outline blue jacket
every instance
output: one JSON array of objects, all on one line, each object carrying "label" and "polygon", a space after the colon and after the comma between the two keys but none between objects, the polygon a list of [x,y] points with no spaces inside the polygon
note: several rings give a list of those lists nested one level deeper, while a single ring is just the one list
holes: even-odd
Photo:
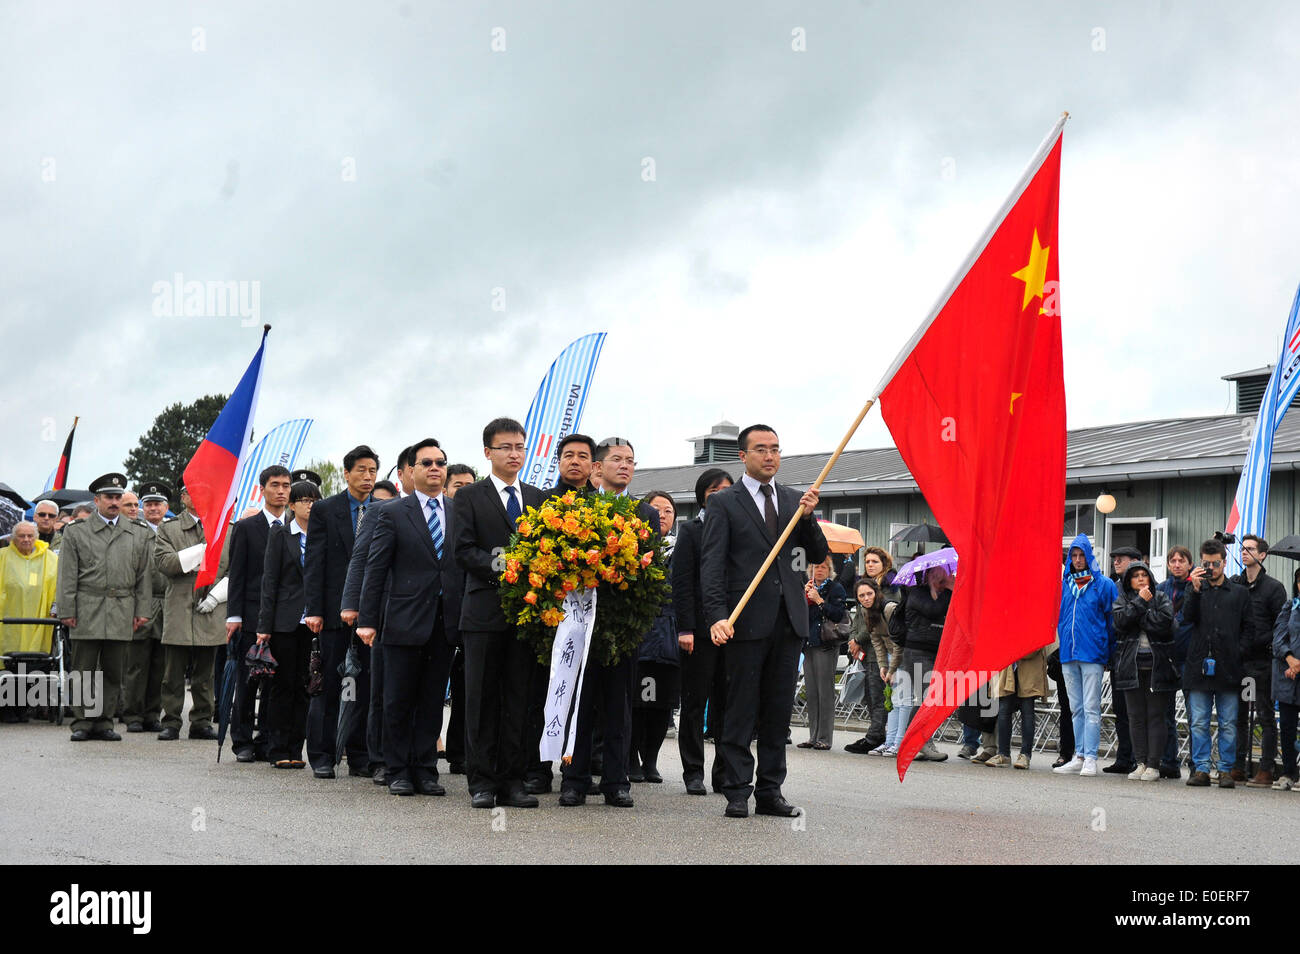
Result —
[{"label": "blue jacket", "polygon": [[1060,663],[1079,662],[1107,664],[1112,657],[1115,644],[1115,639],[1111,608],[1118,595],[1118,588],[1100,569],[1087,536],[1080,533],[1071,544],[1071,549],[1082,549],[1093,580],[1085,587],[1077,598],[1072,591],[1070,571],[1068,565],[1062,584],[1061,608],[1058,623]]},{"label": "blue jacket", "polygon": [[1169,597],[1174,609],[1174,662],[1180,673],[1185,663],[1194,625],[1184,621],[1182,610],[1184,597],[1189,586],[1188,580],[1178,581],[1170,574],[1164,581],[1158,584],[1155,589]]}]

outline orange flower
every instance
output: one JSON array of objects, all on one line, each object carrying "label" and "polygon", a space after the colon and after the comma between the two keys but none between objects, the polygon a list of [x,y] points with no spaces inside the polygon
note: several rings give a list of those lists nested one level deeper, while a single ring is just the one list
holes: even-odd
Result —
[{"label": "orange flower", "polygon": [[648,567],[653,560],[653,551],[648,551],[641,557],[640,564],[643,567]]},{"label": "orange flower", "polygon": [[562,584],[562,588],[565,593],[572,592],[576,587],[576,583],[571,579],[565,579]]},{"label": "orange flower", "polygon": [[525,602],[531,605],[536,605],[538,598],[538,594],[534,591],[530,589],[524,597]]},{"label": "orange flower", "polygon": [[544,582],[544,578],[539,574],[534,572],[530,572],[528,578],[530,586],[535,587],[541,587]]},{"label": "orange flower", "polygon": [[513,570],[507,570],[504,576],[507,583],[514,584],[518,582],[518,573]]}]

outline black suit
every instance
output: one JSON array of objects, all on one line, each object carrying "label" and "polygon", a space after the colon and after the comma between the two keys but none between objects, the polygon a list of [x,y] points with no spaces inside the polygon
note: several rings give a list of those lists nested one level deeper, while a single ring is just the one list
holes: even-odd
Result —
[{"label": "black suit", "polygon": [[[501,609],[499,587],[499,558],[514,530],[491,476],[460,489],[455,499],[456,519],[452,537],[455,559],[466,576],[460,623],[465,656],[466,714],[465,718],[467,774],[470,794],[489,792],[505,795],[521,785],[532,757],[523,744],[530,677],[536,667],[532,647],[517,638],[515,626],[506,620]],[[518,480],[521,511],[540,506],[545,496],[541,490]]]},{"label": "black suit", "polygon": [[312,633],[301,622],[305,604],[301,543],[301,534],[291,532],[286,525],[272,529],[267,543],[261,587],[261,607],[257,632],[270,634],[270,649],[277,662],[276,672],[270,688],[270,696],[265,723],[270,742],[269,761],[301,760],[309,705],[306,685]]},{"label": "black suit", "polygon": [[[594,728],[599,725],[602,762],[600,791],[607,796],[630,789],[627,769],[631,738],[631,693],[636,661],[634,654],[607,666],[589,656],[577,713],[576,732],[572,761],[562,766],[563,788],[585,794],[590,786]],[[637,502],[638,516],[657,532],[659,515],[655,508],[643,502]]]},{"label": "black suit", "polygon": [[[237,521],[231,529],[228,580],[228,615],[241,617],[240,632],[228,642],[227,653],[234,653],[240,662],[235,684],[230,730],[234,752],[260,750],[265,755],[270,738],[255,725],[255,688],[249,685],[244,658],[255,642],[261,606],[261,586],[270,527],[265,511]],[[281,524],[287,522],[288,514],[281,514]]]},{"label": "black suit", "polygon": [[[723,656],[727,677],[726,721],[721,745],[726,773],[725,792],[729,800],[747,800],[752,792],[761,802],[779,797],[786,774],[785,744],[793,702],[799,650],[808,633],[809,617],[804,592],[804,569],[824,560],[829,551],[822,531],[806,514],[786,541],[735,624],[733,637],[725,646]],[[777,532],[773,533],[743,480],[711,497],[703,529],[701,575],[706,628],[729,616],[775,543],[777,536],[799,506],[800,493],[776,483]],[[749,745],[755,724],[758,728],[758,784],[753,787],[754,761]]]},{"label": "black suit", "polygon": [[720,749],[725,711],[725,669],[722,663],[722,649],[712,642],[704,608],[700,572],[700,562],[704,522],[701,515],[683,525],[678,533],[672,561],[672,598],[678,633],[691,632],[694,636],[693,652],[681,654],[682,690],[680,722],[678,739],[684,780],[704,779],[705,760],[703,739],[707,704],[707,719],[712,736],[716,741],[711,776],[714,791],[723,791],[725,771]]},{"label": "black suit", "polygon": [[[344,626],[339,615],[349,561],[353,550],[355,534],[349,492],[345,490],[315,504],[311,510],[304,577],[307,617],[322,617],[323,622],[319,637],[324,681],[323,691],[311,700],[308,721],[307,746],[308,757],[314,769],[330,768],[335,764],[337,745],[336,735],[343,682],[338,670],[353,642],[351,628]],[[369,705],[369,649],[356,640],[361,669],[354,687],[354,704],[359,707],[359,715],[345,743],[349,770],[365,770],[370,761],[366,740],[367,716]],[[374,506],[366,500],[367,517]]]},{"label": "black suit", "polygon": [[448,541],[457,524],[452,499],[441,495],[442,555],[438,557],[419,497],[413,494],[376,513],[376,524],[368,555],[357,627],[379,628],[382,610],[382,631],[380,635],[385,661],[384,701],[383,705],[386,776],[390,783],[401,777],[414,782],[437,779],[437,748],[462,584],[461,574]]},{"label": "black suit", "polygon": [[[343,594],[340,603],[341,610],[359,611],[361,594],[371,540],[378,521],[370,519],[378,510],[395,502],[399,497],[386,500],[373,500],[357,534],[346,572]],[[373,766],[384,764],[383,747],[383,694],[384,664],[382,643],[376,640],[369,649],[369,705],[366,723],[366,742],[368,755]],[[385,590],[383,604],[387,604],[387,591]],[[381,625],[377,628],[382,629],[382,611],[381,607]]]}]

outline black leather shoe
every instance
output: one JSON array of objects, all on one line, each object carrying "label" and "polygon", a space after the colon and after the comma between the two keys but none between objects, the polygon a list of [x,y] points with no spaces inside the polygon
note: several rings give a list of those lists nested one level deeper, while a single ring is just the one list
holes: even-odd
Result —
[{"label": "black leather shoe", "polygon": [[644,780],[648,783],[659,784],[663,782],[663,778],[655,766],[643,767]]},{"label": "black leather shoe", "polygon": [[101,730],[93,731],[89,734],[89,739],[103,741],[121,741],[122,736],[112,729]]},{"label": "black leather shoe", "polygon": [[524,791],[529,794],[537,795],[542,794],[548,794],[552,792],[552,782],[548,780],[538,779],[530,779],[525,781],[524,786]]},{"label": "black leather shoe", "polygon": [[90,734],[88,730],[80,729],[71,732],[70,741],[79,742],[89,740]]},{"label": "black leather shoe", "polygon": [[462,775],[466,774],[465,769],[465,764],[462,762],[449,762],[448,767],[449,773],[455,775]]},{"label": "black leather shoe", "polygon": [[574,807],[584,805],[586,800],[586,795],[571,789],[562,789],[559,796],[558,804],[563,807]]},{"label": "black leather shoe", "polygon": [[242,763],[251,763],[257,760],[254,751],[250,750],[245,749],[235,751],[236,761]]},{"label": "black leather shoe", "polygon": [[772,799],[756,801],[755,815],[767,815],[783,817],[794,817],[802,814],[802,809],[790,804],[781,795]]},{"label": "black leather shoe", "polygon": [[188,738],[192,740],[217,740],[217,732],[211,725],[201,726],[197,726],[191,725],[188,731]]},{"label": "black leather shoe", "polygon": [[422,779],[417,786],[418,790],[422,795],[431,796],[445,796],[446,792],[445,788],[435,780],[429,779]]},{"label": "black leather shoe", "polygon": [[629,792],[620,791],[610,794],[604,796],[605,805],[613,807],[628,808],[634,807],[634,802],[633,798]]},{"label": "black leather shoe", "polygon": [[348,776],[359,777],[372,778],[374,774],[374,770],[370,765],[359,767],[355,767],[349,764]]},{"label": "black leather shoe", "polygon": [[396,778],[387,786],[390,794],[401,796],[413,796],[415,793],[415,787],[411,781],[404,778]]},{"label": "black leather shoe", "polygon": [[471,807],[477,809],[490,809],[494,807],[496,802],[495,795],[491,792],[478,792],[471,795]]},{"label": "black leather shoe", "polygon": [[145,725],[141,722],[132,722],[127,725],[127,733],[143,733],[145,730]]},{"label": "black leather shoe", "polygon": [[628,781],[634,783],[642,783],[646,782],[646,775],[639,769],[638,769],[628,771]]},{"label": "black leather shoe", "polygon": [[373,783],[377,785],[383,785],[387,784],[386,769],[382,767],[376,769],[372,777]]},{"label": "black leather shoe", "polygon": [[743,818],[748,817],[748,801],[747,800],[729,800],[724,813],[724,817],[737,818]]},{"label": "black leather shoe", "polygon": [[690,779],[685,782],[687,794],[705,796],[709,793],[701,779]]},{"label": "black leather shoe", "polygon": [[520,808],[535,808],[539,806],[539,801],[535,796],[527,793],[521,783],[511,787],[507,794],[497,796],[496,805]]},{"label": "black leather shoe", "polygon": [[149,732],[157,732],[162,729],[162,725],[159,719],[147,719],[143,724],[144,731]]},{"label": "black leather shoe", "polygon": [[324,768],[313,768],[314,777],[320,779],[333,779],[336,777],[335,770],[331,767]]},{"label": "black leather shoe", "polygon": [[162,729],[157,735],[157,739],[161,741],[174,741],[179,739],[179,730],[175,727],[168,726]]},{"label": "black leather shoe", "polygon": [[1132,772],[1136,767],[1136,763],[1116,762],[1111,765],[1106,767],[1101,770],[1103,774],[1122,774],[1126,775]]},{"label": "black leather shoe", "polygon": [[1160,775],[1161,779],[1177,779],[1181,778],[1181,769],[1176,765],[1160,765]]}]

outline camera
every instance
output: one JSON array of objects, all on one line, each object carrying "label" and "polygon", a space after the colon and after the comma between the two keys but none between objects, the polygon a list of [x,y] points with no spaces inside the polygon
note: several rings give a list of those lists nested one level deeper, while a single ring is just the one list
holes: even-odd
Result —
[{"label": "camera", "polygon": [[1223,531],[1217,531],[1213,534],[1213,538],[1226,546],[1237,543],[1237,539],[1235,535],[1231,533]]},{"label": "camera", "polygon": [[1202,667],[1202,674],[1207,677],[1211,677],[1215,676],[1216,670],[1216,661],[1213,657],[1208,657],[1203,660]]}]

